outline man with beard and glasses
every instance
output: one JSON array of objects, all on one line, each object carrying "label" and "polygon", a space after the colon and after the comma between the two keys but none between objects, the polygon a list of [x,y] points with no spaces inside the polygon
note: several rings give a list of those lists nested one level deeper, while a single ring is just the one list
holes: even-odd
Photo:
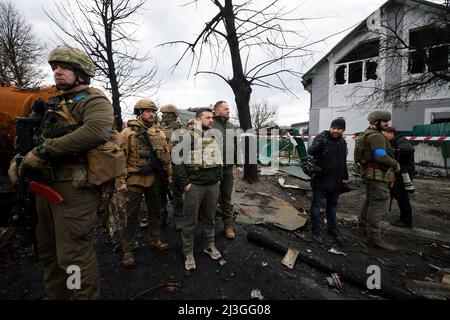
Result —
[{"label": "man with beard and glasses", "polygon": [[312,237],[314,241],[321,243],[320,230],[320,211],[324,199],[326,199],[326,212],[328,233],[335,237],[338,242],[342,242],[343,238],[341,234],[336,227],[336,211],[339,195],[344,190],[344,184],[348,184],[348,175],[346,162],[347,152],[347,146],[346,142],[343,138],[343,134],[346,124],[344,119],[339,118],[332,121],[330,129],[322,132],[314,138],[312,145],[308,148],[308,152],[311,156],[316,168],[321,168],[312,175],[311,184],[313,195],[310,212],[310,219],[312,227]]}]

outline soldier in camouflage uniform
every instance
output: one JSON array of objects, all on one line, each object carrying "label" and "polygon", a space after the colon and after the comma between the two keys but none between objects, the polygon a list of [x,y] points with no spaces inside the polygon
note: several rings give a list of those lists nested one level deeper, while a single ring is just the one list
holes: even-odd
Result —
[{"label": "soldier in camouflage uniform", "polygon": [[[179,117],[179,112],[177,107],[172,104],[161,106],[160,110],[162,114],[161,124],[161,128],[164,132],[168,140],[169,149],[170,154],[175,145],[175,142],[171,140],[172,133],[176,130],[184,128],[181,120]],[[174,208],[173,216],[175,225],[177,231],[181,231],[182,227],[183,207],[183,190],[177,186],[176,180],[173,182],[172,189]]]},{"label": "soldier in camouflage uniform", "polygon": [[127,202],[126,206],[127,216],[127,223],[123,233],[123,266],[130,267],[135,264],[134,258],[132,253],[133,245],[138,223],[138,214],[140,207],[142,195],[144,195],[147,207],[148,213],[150,240],[149,247],[160,251],[167,250],[170,246],[166,243],[162,242],[160,237],[161,217],[161,200],[158,191],[158,173],[152,169],[155,164],[152,164],[149,156],[150,152],[150,144],[163,164],[165,169],[168,173],[169,185],[171,182],[171,167],[169,151],[165,134],[155,123],[157,108],[153,101],[146,99],[141,99],[134,105],[134,113],[137,115],[138,119],[128,121],[127,126],[121,133],[125,144],[124,148],[127,158],[127,168],[126,181],[122,181],[122,185],[126,185],[127,190]]},{"label": "soldier in camouflage uniform", "polygon": [[200,211],[203,210],[204,250],[212,259],[218,259],[222,256],[215,246],[215,222],[214,222],[217,203],[219,195],[219,184],[223,175],[221,152],[219,146],[213,137],[208,137],[206,133],[208,129],[212,129],[212,110],[202,108],[197,111],[197,119],[202,127],[201,131],[197,129],[190,133],[193,141],[190,145],[190,149],[188,155],[183,163],[174,166],[175,176],[179,184],[185,191],[184,197],[183,215],[184,215],[182,231],[183,251],[185,258],[185,269],[190,270],[196,269],[196,265],[193,253],[194,239],[194,234]]},{"label": "soldier in camouflage uniform", "polygon": [[367,242],[371,245],[389,251],[395,251],[394,247],[381,238],[381,234],[379,225],[384,214],[387,208],[389,196],[389,184],[395,180],[394,171],[398,172],[400,169],[398,162],[394,159],[394,152],[389,143],[382,133],[382,130],[388,126],[391,119],[391,114],[386,111],[375,111],[369,114],[368,119],[370,125],[358,139],[355,146],[354,159],[359,168],[360,174],[366,187],[366,197],[361,209],[358,227],[358,234],[367,236]]},{"label": "soldier in camouflage uniform", "polygon": [[[92,60],[83,52],[77,49],[65,46],[59,46],[50,53],[48,61],[52,68],[56,87],[63,92],[50,107],[46,110],[43,123],[39,130],[45,139],[43,143],[36,147],[26,155],[19,169],[19,176],[26,170],[32,170],[36,179],[48,184],[65,198],[62,203],[55,205],[40,195],[36,195],[36,201],[38,220],[36,231],[39,258],[44,268],[45,299],[98,299],[100,292],[100,280],[97,260],[92,241],[91,234],[96,224],[98,203],[100,199],[100,191],[88,182],[88,165],[86,157],[87,151],[105,142],[109,139],[113,126],[113,107],[105,96],[89,87],[90,79],[96,74]],[[73,267],[79,270],[80,287],[69,287],[67,281]],[[52,138],[45,138],[70,127],[71,121],[78,124],[76,129],[68,130],[65,135]]]}]

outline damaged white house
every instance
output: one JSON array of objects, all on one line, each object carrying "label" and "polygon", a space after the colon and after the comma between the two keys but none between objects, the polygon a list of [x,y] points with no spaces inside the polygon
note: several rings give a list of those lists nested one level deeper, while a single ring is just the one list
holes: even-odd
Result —
[{"label": "damaged white house", "polygon": [[[312,136],[328,128],[333,118],[342,117],[347,121],[347,135],[363,131],[368,127],[367,114],[376,109],[389,110],[392,114],[392,125],[401,130],[410,131],[414,125],[429,124],[439,122],[450,122],[450,53],[449,49],[450,39],[450,12],[448,7],[427,1],[411,0],[389,0],[354,29],[303,76],[303,86],[311,94],[309,132]],[[349,143],[349,158],[353,157],[353,143]]]}]

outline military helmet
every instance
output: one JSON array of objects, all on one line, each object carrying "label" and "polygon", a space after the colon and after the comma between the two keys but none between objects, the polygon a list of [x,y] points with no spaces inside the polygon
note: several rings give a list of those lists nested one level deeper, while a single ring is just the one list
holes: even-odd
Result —
[{"label": "military helmet", "polygon": [[149,109],[156,111],[157,111],[157,108],[155,104],[152,100],[148,99],[139,99],[134,106],[134,114],[139,115],[141,112],[142,111]]},{"label": "military helmet", "polygon": [[391,121],[391,116],[390,112],[386,111],[377,110],[370,113],[367,118],[369,122],[374,122],[379,120],[384,121]]},{"label": "military helmet", "polygon": [[163,113],[175,113],[178,117],[179,113],[178,108],[174,105],[172,104],[169,104],[162,106],[160,110]]},{"label": "military helmet", "polygon": [[95,77],[95,67],[93,62],[89,56],[84,52],[78,49],[66,46],[58,46],[49,54],[48,61],[50,65],[55,62],[59,62],[68,64],[90,77]]}]

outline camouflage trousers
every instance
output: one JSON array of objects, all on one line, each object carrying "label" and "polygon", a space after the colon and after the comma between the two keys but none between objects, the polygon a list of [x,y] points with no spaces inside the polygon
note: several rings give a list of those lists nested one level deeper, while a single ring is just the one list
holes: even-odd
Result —
[{"label": "camouflage trousers", "polygon": [[114,185],[110,183],[103,187],[99,208],[99,212],[105,212],[104,221],[104,225],[108,232],[110,239],[114,239],[115,234],[122,229],[123,229],[126,224],[126,195],[116,192]]}]

